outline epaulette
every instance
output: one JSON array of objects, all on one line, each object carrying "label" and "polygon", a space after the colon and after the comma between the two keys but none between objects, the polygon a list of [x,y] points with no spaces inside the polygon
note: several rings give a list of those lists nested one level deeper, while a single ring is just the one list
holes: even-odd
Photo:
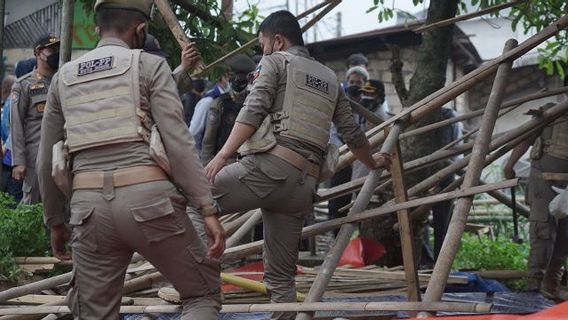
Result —
[{"label": "epaulette", "polygon": [[33,72],[34,71],[32,71],[28,73],[23,75],[15,80],[18,82],[20,82],[26,79],[31,77]]}]

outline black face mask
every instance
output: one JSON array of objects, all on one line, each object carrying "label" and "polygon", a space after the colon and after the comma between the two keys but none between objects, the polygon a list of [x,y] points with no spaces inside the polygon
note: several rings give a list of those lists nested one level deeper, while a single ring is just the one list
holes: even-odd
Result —
[{"label": "black face mask", "polygon": [[348,87],[348,93],[350,97],[354,98],[360,96],[361,92],[361,86],[355,85],[353,85]]},{"label": "black face mask", "polygon": [[364,107],[370,110],[374,109],[376,107],[377,101],[376,99],[367,97],[363,97],[360,102]]},{"label": "black face mask", "polygon": [[59,64],[59,59],[60,57],[59,52],[55,52],[57,53],[52,53],[51,55],[47,56],[46,61],[47,65],[53,70],[58,70]]},{"label": "black face mask", "polygon": [[247,89],[248,83],[248,79],[246,76],[236,75],[236,76],[232,78],[230,82],[231,84],[231,89],[236,93],[240,93]]}]

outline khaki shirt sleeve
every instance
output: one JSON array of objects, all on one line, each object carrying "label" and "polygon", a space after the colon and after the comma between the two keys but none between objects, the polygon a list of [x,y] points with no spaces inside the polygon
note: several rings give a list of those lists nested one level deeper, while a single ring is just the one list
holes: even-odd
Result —
[{"label": "khaki shirt sleeve", "polygon": [[335,125],[340,136],[350,149],[355,149],[363,146],[367,143],[367,139],[363,131],[355,121],[350,104],[340,86],[339,87],[339,96],[334,115],[332,120]]},{"label": "khaki shirt sleeve", "polygon": [[203,138],[201,158],[204,165],[205,165],[214,158],[216,151],[217,134],[220,126],[220,99],[215,99],[211,104],[207,116],[205,131]]},{"label": "khaki shirt sleeve", "polygon": [[44,222],[49,227],[65,223],[66,216],[65,207],[66,198],[56,185],[51,175],[52,169],[52,151],[53,145],[59,141],[64,139],[64,123],[65,123],[58,92],[58,73],[53,78],[49,89],[46,106],[42,121],[41,132],[41,137],[38,156],[36,164],[38,175],[39,185],[44,207]]},{"label": "khaki shirt sleeve", "polygon": [[193,85],[191,77],[188,72],[185,72],[180,65],[172,72],[172,75],[174,79],[177,86],[179,96],[191,91],[193,87]]},{"label": "khaki shirt sleeve", "polygon": [[278,81],[281,71],[278,66],[283,65],[283,58],[275,55],[269,55],[263,57],[259,64],[255,76],[256,78],[253,83],[253,86],[244,103],[244,107],[240,111],[235,122],[246,124],[258,128],[266,117],[273,104],[278,88]]},{"label": "khaki shirt sleeve", "polygon": [[30,102],[28,92],[27,94],[26,86],[20,82],[16,82],[13,86],[11,95],[10,116],[10,130],[12,145],[12,163],[14,166],[21,165],[26,165],[26,148],[24,132],[26,109]]},{"label": "khaki shirt sleeve", "polygon": [[[148,67],[146,76],[150,83],[148,87],[150,99],[150,107],[153,118],[159,129],[170,163],[174,183],[182,189],[192,204],[199,208],[212,205],[213,201],[210,184],[206,177],[195,147],[195,141],[188,131],[183,118],[183,109],[174,81],[171,76],[171,70],[162,58],[159,62]],[[141,68],[145,67],[141,60]]]}]

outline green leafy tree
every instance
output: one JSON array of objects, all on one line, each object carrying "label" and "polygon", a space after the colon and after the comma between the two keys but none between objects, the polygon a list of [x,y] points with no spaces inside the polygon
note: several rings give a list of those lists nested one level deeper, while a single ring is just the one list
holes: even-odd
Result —
[{"label": "green leafy tree", "polygon": [[[206,64],[210,63],[227,53],[241,46],[255,37],[260,20],[258,8],[252,5],[231,20],[225,18],[217,0],[200,1],[192,0],[170,0],[171,7],[189,37],[198,47]],[[166,54],[170,66],[174,67],[180,64],[180,48],[171,32],[161,17],[159,13],[156,13],[150,23],[149,32],[157,38],[163,50]],[[81,0],[85,5],[86,10],[92,11],[96,0]],[[212,70],[212,76],[216,74],[219,70]],[[247,53],[252,54],[252,50]]]}]

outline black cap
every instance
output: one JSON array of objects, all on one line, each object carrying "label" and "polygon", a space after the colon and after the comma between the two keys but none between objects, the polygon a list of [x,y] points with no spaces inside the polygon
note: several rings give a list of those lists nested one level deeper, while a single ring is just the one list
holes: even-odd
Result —
[{"label": "black cap", "polygon": [[347,66],[364,65],[366,66],[368,63],[368,59],[361,53],[354,53],[356,54],[352,54],[346,59]]},{"label": "black cap", "polygon": [[59,46],[60,42],[60,40],[55,36],[51,34],[45,34],[38,38],[34,44],[34,52],[36,52],[41,49],[52,46]]},{"label": "black cap", "polygon": [[249,73],[255,70],[256,69],[256,65],[252,59],[246,55],[242,54],[238,54],[228,59],[227,58],[226,64],[230,67],[233,72],[240,73]]},{"label": "black cap", "polygon": [[383,82],[379,80],[371,79],[369,79],[361,89],[361,91],[366,93],[383,95],[385,94],[385,90]]}]

